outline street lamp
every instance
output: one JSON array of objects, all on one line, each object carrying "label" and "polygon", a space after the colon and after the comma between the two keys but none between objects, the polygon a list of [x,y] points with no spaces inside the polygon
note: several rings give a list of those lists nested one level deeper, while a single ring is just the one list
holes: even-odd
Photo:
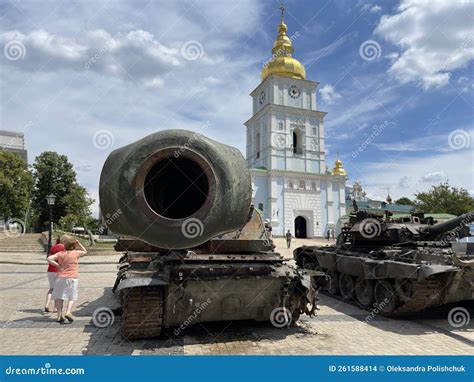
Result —
[{"label": "street lamp", "polygon": [[56,196],[52,194],[46,196],[46,200],[49,207],[49,227],[48,246],[47,253],[48,255],[50,251],[52,246],[52,206],[55,204]]}]

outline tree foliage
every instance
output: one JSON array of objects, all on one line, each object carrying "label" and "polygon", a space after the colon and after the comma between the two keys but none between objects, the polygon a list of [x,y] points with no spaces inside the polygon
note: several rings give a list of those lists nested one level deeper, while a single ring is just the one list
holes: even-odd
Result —
[{"label": "tree foliage", "polygon": [[8,152],[4,150],[0,150],[0,217],[4,218],[7,220],[11,218],[24,219],[29,207],[30,200],[30,196],[33,186],[33,179],[27,164],[24,160],[14,153]]},{"label": "tree foliage", "polygon": [[459,215],[474,210],[474,198],[471,197],[466,189],[454,187],[445,182],[435,186],[432,186],[431,190],[427,192],[421,192],[416,194],[415,207],[422,212],[427,213],[447,213],[455,215]]},{"label": "tree foliage", "polygon": [[414,205],[414,202],[410,199],[407,197],[402,197],[395,201],[395,204],[400,205]]},{"label": "tree foliage", "polygon": [[[53,222],[58,223],[61,218],[67,215],[73,215],[78,221],[78,225],[86,217],[90,214],[90,206],[94,201],[88,197],[86,189],[77,184],[75,172],[72,165],[66,156],[50,151],[46,151],[39,155],[35,160],[33,167],[34,171],[33,176],[35,187],[32,200],[32,205],[35,213],[37,230],[42,230],[47,228],[49,220],[49,208],[46,201],[46,196],[53,193],[56,197],[56,201],[53,207]],[[68,218],[69,223],[72,217]]]}]

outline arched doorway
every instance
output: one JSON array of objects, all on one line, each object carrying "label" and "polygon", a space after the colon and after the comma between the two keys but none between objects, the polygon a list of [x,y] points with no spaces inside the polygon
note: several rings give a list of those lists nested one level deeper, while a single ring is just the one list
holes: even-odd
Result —
[{"label": "arched doorway", "polygon": [[295,237],[298,238],[307,238],[307,223],[306,219],[302,216],[298,216],[295,220]]}]

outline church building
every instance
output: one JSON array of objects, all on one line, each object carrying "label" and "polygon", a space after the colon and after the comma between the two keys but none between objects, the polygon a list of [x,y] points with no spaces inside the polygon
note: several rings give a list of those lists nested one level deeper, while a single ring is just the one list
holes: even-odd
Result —
[{"label": "church building", "polygon": [[345,190],[347,175],[342,163],[338,158],[332,171],[326,167],[324,136],[324,118],[327,113],[317,110],[317,82],[306,79],[305,67],[293,57],[292,39],[288,37],[282,8],[281,22],[278,26],[278,35],[272,49],[273,57],[262,69],[261,82],[251,94],[253,101],[253,116],[245,123],[247,136],[246,147],[246,159],[252,175],[253,199],[254,205],[263,212],[264,217],[270,220],[274,235],[283,236],[289,229],[293,236],[304,238],[325,236],[328,230],[334,229],[339,218],[345,214]]}]

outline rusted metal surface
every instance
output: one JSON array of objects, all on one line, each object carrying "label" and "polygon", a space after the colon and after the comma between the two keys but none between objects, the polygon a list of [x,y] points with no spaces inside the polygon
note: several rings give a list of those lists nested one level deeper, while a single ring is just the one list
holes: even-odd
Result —
[{"label": "rusted metal surface", "polygon": [[418,223],[409,225],[391,221],[389,215],[384,216],[356,210],[351,216],[349,224],[344,228],[335,245],[329,246],[299,247],[293,253],[298,265],[304,269],[316,269],[326,271],[333,279],[326,287],[330,294],[337,295],[341,294],[344,299],[359,303],[363,308],[372,309],[375,305],[383,314],[391,316],[410,315],[430,306],[470,299],[474,299],[474,272],[472,267],[474,257],[467,242],[465,247],[446,239],[464,235],[464,225],[474,218],[473,212],[436,225]]},{"label": "rusted metal surface", "polygon": [[[121,236],[115,249],[125,252],[118,265],[118,274],[113,290],[121,294],[123,311],[122,332],[128,339],[159,336],[163,327],[177,326],[181,329],[189,323],[228,320],[243,320],[272,321],[275,311],[284,311],[283,327],[297,320],[301,314],[315,315],[319,286],[317,279],[326,276],[321,272],[303,273],[286,262],[280,254],[274,252],[261,216],[250,204],[251,196],[250,175],[244,159],[237,149],[213,141],[201,135],[179,130],[159,132],[113,152],[106,161],[101,175],[100,202],[103,216],[112,215],[107,220],[110,230]],[[191,220],[197,231],[186,232],[186,224]],[[187,192],[197,184],[203,186],[194,194]],[[170,171],[168,160],[173,167]]]}]

